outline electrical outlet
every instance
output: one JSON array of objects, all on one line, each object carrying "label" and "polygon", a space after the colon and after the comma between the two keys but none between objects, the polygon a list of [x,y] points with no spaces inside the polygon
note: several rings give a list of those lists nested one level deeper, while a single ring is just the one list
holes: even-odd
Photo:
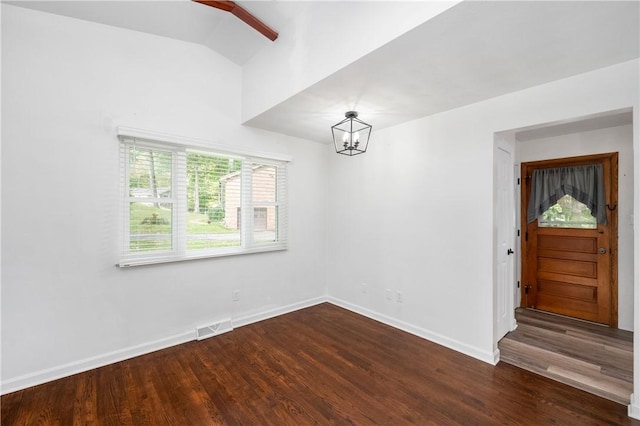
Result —
[{"label": "electrical outlet", "polygon": [[232,301],[235,302],[239,301],[240,299],[240,291],[238,290],[234,290],[232,293]]},{"label": "electrical outlet", "polygon": [[403,295],[401,291],[397,291],[396,294],[396,301],[400,303],[404,302],[403,301]]},{"label": "electrical outlet", "polygon": [[385,295],[386,293],[386,299],[388,300],[392,300],[392,293],[391,289],[386,289]]}]

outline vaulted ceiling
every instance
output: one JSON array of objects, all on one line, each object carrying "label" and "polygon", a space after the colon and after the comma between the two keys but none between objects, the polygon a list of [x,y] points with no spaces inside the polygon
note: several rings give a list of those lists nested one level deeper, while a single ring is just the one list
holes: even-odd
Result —
[{"label": "vaulted ceiling", "polygon": [[[464,1],[410,31],[247,121],[247,125],[325,143],[330,143],[330,126],[341,119],[345,111],[358,110],[362,119],[373,124],[375,130],[512,92],[640,57],[640,3],[636,1]],[[31,1],[8,3],[205,45],[239,65],[246,64],[254,55],[272,42],[231,14],[190,1]],[[313,2],[271,1],[236,2],[282,35],[291,22]],[[332,2],[325,1],[323,7],[332,7]],[[366,2],[360,2],[358,7],[366,7]]]},{"label": "vaulted ceiling", "polygon": [[[78,0],[60,1],[54,0],[36,1],[26,0],[2,1],[9,4],[99,23],[112,26],[129,29],[204,45],[239,65],[246,63],[250,58],[271,41],[230,13],[188,0],[126,0],[122,1]],[[237,3],[276,31],[287,26],[289,21],[310,4],[306,2],[286,1],[281,2],[269,1],[242,1]]]}]

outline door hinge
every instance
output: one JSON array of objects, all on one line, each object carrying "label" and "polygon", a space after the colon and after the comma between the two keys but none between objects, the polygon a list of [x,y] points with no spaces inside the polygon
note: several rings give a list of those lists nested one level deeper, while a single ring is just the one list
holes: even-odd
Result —
[{"label": "door hinge", "polygon": [[520,281],[517,281],[517,288],[520,288]]},{"label": "door hinge", "polygon": [[518,228],[517,232],[517,236],[520,237],[520,231]]},{"label": "door hinge", "polygon": [[520,185],[520,178],[517,178],[517,185]]}]

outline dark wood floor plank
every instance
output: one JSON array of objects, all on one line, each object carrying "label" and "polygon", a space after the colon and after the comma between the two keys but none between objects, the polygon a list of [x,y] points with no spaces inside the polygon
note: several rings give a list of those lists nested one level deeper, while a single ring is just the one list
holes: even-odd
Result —
[{"label": "dark wood floor plank", "polygon": [[521,425],[640,425],[626,416],[626,407],[503,363],[492,366],[396,329],[329,304],[323,304],[236,329],[232,332],[198,342],[192,342],[7,395],[2,397],[2,425],[47,425],[51,424],[106,425],[306,425],[310,424],[393,425],[489,425],[498,424]]},{"label": "dark wood floor plank", "polygon": [[95,377],[95,370],[92,370],[85,373],[86,374],[77,375],[77,380],[74,404],[73,407],[73,424],[77,425],[96,424],[97,420],[96,413],[97,399]]},{"label": "dark wood floor plank", "polygon": [[130,425],[134,425],[130,407],[135,403],[130,397],[126,391],[126,377],[124,373],[123,363],[116,363],[96,370],[97,391],[100,395],[100,399],[97,405],[97,416],[100,420],[101,424],[114,426],[119,425],[125,426]]},{"label": "dark wood floor plank", "polygon": [[[219,414],[221,422],[228,425],[259,424],[260,420],[252,408],[251,401],[258,398],[254,391],[244,380],[240,375],[240,370],[236,374],[236,369],[233,364],[225,363],[220,354],[224,352],[237,353],[235,349],[228,350],[234,346],[231,342],[225,344],[226,336],[222,336],[201,342],[194,347],[195,357],[190,362],[200,382],[204,388]],[[238,356],[237,363],[243,362]],[[218,348],[215,344],[221,344]]]}]

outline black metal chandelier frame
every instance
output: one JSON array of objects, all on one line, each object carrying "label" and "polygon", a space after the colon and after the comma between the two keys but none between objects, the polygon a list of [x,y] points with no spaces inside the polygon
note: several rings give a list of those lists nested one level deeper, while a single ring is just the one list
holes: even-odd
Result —
[{"label": "black metal chandelier frame", "polygon": [[372,126],[357,118],[359,114],[355,111],[349,111],[345,113],[345,119],[331,127],[335,149],[338,154],[350,156],[358,155],[364,153],[367,149],[372,128]]}]

